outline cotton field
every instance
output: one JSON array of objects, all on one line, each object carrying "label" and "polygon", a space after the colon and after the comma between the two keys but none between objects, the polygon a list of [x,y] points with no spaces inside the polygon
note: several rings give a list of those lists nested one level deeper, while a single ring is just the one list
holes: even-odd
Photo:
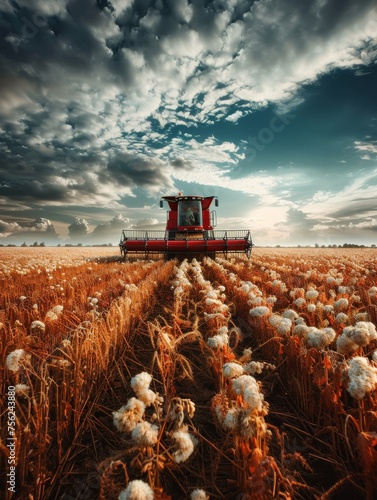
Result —
[{"label": "cotton field", "polygon": [[199,260],[121,260],[114,248],[0,248],[0,359],[1,409],[0,452],[1,499],[197,500],[308,499],[375,499],[377,483],[377,251],[373,249],[254,249],[250,260],[221,256]]}]

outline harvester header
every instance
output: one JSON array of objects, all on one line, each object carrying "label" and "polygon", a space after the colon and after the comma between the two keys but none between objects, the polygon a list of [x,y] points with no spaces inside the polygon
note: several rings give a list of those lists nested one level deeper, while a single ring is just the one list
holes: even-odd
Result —
[{"label": "harvester header", "polygon": [[121,254],[125,257],[129,254],[137,254],[144,253],[146,257],[151,253],[164,254],[166,259],[200,257],[205,255],[213,257],[218,253],[226,254],[231,253],[245,253],[250,258],[252,243],[250,230],[215,230],[217,223],[216,210],[210,210],[213,200],[218,207],[218,198],[214,196],[205,197],[192,195],[188,196],[179,194],[178,196],[163,196],[160,201],[160,208],[164,207],[164,201],[168,202],[167,222],[165,231],[147,230],[122,230],[120,245]]}]

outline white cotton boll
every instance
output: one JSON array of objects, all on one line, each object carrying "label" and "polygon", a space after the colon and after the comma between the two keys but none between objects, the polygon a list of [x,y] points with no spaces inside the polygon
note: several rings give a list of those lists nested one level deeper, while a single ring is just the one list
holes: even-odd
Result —
[{"label": "white cotton boll", "polygon": [[373,340],[377,339],[377,334],[376,327],[373,323],[365,321],[360,321],[356,323],[355,328],[358,329],[358,328],[365,329],[368,331],[369,338],[369,342]]},{"label": "white cotton boll", "polygon": [[233,362],[230,362],[223,365],[223,373],[225,378],[233,378],[238,377],[243,374],[244,370],[243,366],[237,363]]},{"label": "white cotton boll", "polygon": [[251,292],[248,296],[249,301],[248,299],[247,304],[247,305],[252,306],[253,304],[252,305],[252,300],[256,298],[256,296],[252,293]]},{"label": "white cotton boll", "polygon": [[274,314],[269,317],[269,322],[273,327],[277,328],[282,320],[282,317],[280,315]]},{"label": "white cotton boll", "polygon": [[29,394],[30,388],[28,385],[24,384],[16,384],[15,387],[15,391],[16,395],[23,395],[25,396]]},{"label": "white cotton boll", "polygon": [[359,400],[363,398],[365,394],[375,389],[377,384],[377,369],[370,364],[368,359],[363,357],[354,357],[349,362],[349,367],[348,371],[349,383],[347,389],[351,396]]},{"label": "white cotton boll", "polygon": [[363,328],[356,329],[356,327],[350,326],[345,328],[344,327],[342,334],[345,335],[349,338],[356,344],[359,346],[364,346],[368,345],[369,341],[369,333],[367,329],[363,329]]},{"label": "white cotton boll", "polygon": [[326,304],[328,305],[324,305],[323,309],[324,313],[329,314],[331,314],[333,312],[334,308],[332,305]]},{"label": "white cotton boll", "polygon": [[121,492],[117,500],[154,500],[154,493],[152,489],[148,484],[141,480],[134,480],[130,481],[126,489]]},{"label": "white cotton boll", "polygon": [[252,354],[252,349],[250,348],[246,348],[243,350],[242,357],[241,355],[242,362],[247,362],[251,360]]},{"label": "white cotton boll", "polygon": [[357,322],[362,321],[367,321],[368,317],[368,313],[366,312],[358,312],[360,313],[356,313],[354,317]]},{"label": "white cotton boll", "polygon": [[306,339],[309,347],[313,347],[318,349],[322,349],[329,345],[335,339],[336,335],[335,331],[331,328],[327,328],[320,330],[314,327],[311,327]]},{"label": "white cotton boll", "polygon": [[300,317],[299,317],[294,321],[295,325],[300,325],[304,324],[305,326],[305,322],[304,318]]},{"label": "white cotton boll", "polygon": [[185,430],[181,428],[181,429],[170,434],[175,442],[175,444],[178,449],[173,453],[173,457],[176,463],[181,463],[186,461],[190,457],[194,450],[195,446],[198,442],[196,438],[190,434]]},{"label": "white cotton boll", "polygon": [[113,422],[118,431],[123,432],[132,432],[138,423],[142,421],[145,410],[145,404],[137,398],[132,397],[128,401],[126,405],[121,407],[118,411],[112,412],[113,418]]},{"label": "white cotton boll", "polygon": [[321,348],[322,346],[322,336],[320,330],[314,327],[309,327],[308,332],[306,339],[307,343],[309,347]]},{"label": "white cotton boll", "polygon": [[335,278],[331,276],[327,276],[326,281],[329,284],[331,284],[335,282]]},{"label": "white cotton boll", "polygon": [[[342,295],[347,294],[348,290],[349,289],[345,286],[339,286],[338,289],[338,293]],[[337,283],[340,283],[344,280],[341,278],[337,280]]]},{"label": "white cotton boll", "polygon": [[207,322],[209,320],[217,317],[224,318],[224,316],[223,314],[219,312],[209,313],[204,312],[204,318]]},{"label": "white cotton boll", "polygon": [[197,490],[193,490],[190,497],[190,500],[209,500],[209,497],[204,490],[200,489],[195,489]]},{"label": "white cotton boll", "polygon": [[141,372],[133,377],[132,379],[131,377],[131,386],[137,396],[140,392],[142,392],[149,388],[149,386],[152,380],[152,376],[148,373],[146,372]]},{"label": "white cotton boll", "polygon": [[299,324],[294,327],[293,334],[296,335],[301,338],[306,338],[309,332],[308,327],[306,324]]},{"label": "white cotton boll", "polygon": [[56,321],[62,313],[63,311],[63,307],[62,305],[58,305],[50,309],[46,314],[45,319],[48,320],[52,321]]},{"label": "white cotton boll", "polygon": [[314,304],[308,304],[307,309],[307,311],[311,313],[315,312],[316,308],[316,305]]},{"label": "white cotton boll", "polygon": [[334,303],[334,307],[337,309],[343,310],[343,311],[347,309],[349,304],[347,299],[345,298],[341,298]]},{"label": "white cotton boll", "polygon": [[146,389],[143,391],[139,392],[138,397],[140,400],[144,402],[146,406],[149,406],[153,404],[157,399],[158,401],[158,396],[155,392],[150,389]]},{"label": "white cotton boll", "polygon": [[368,293],[371,298],[375,298],[377,295],[377,286],[375,286],[371,287],[368,291]]},{"label": "white cotton boll", "polygon": [[19,371],[20,367],[25,363],[29,363],[31,356],[22,349],[17,349],[8,354],[5,362],[7,369],[15,373]]},{"label": "white cotton boll", "polygon": [[270,296],[266,298],[266,302],[270,304],[274,304],[277,300],[277,297],[273,295],[271,296]]},{"label": "white cotton boll", "polygon": [[372,355],[372,359],[376,364],[377,362],[377,349],[373,351]]},{"label": "white cotton boll", "polygon": [[261,411],[263,407],[263,400],[264,398],[262,393],[260,393],[259,386],[255,378],[249,375],[243,375],[238,378],[232,379],[232,383],[233,389],[237,395],[241,395],[245,403],[247,403],[252,410],[256,410]]},{"label": "white cotton boll", "polygon": [[289,320],[293,321],[299,317],[296,311],[292,309],[288,309],[283,312],[283,317],[286,318],[291,319]]},{"label": "white cotton boll", "polygon": [[208,337],[207,344],[211,349],[216,350],[223,348],[225,348],[229,343],[229,337],[227,333],[223,333],[225,334],[219,334],[209,338]]},{"label": "white cotton boll", "polygon": [[216,306],[222,305],[222,302],[220,300],[216,299],[207,298],[205,302],[207,306],[208,305],[218,305]]},{"label": "white cotton boll", "polygon": [[264,363],[261,362],[251,361],[244,366],[244,372],[250,375],[259,374],[261,374],[263,370],[264,366]]},{"label": "white cotton boll", "polygon": [[133,430],[131,435],[134,441],[139,445],[144,447],[148,447],[152,446],[157,442],[158,438],[158,427],[146,421],[138,422]]},{"label": "white cotton boll", "polygon": [[339,324],[344,324],[348,322],[349,320],[349,319],[347,315],[343,313],[338,313],[335,318],[335,321]]},{"label": "white cotton boll", "polygon": [[32,322],[30,327],[33,334],[36,333],[44,333],[45,331],[45,325],[42,321],[36,320]]},{"label": "white cotton boll", "polygon": [[228,328],[227,326],[223,326],[219,328],[218,327],[217,334],[220,335],[228,334]]},{"label": "white cotton boll", "polygon": [[277,332],[280,334],[286,334],[290,333],[292,326],[292,322],[290,319],[286,318],[282,318],[277,328]]},{"label": "white cotton boll", "polygon": [[351,354],[359,348],[359,346],[352,341],[351,338],[346,335],[346,334],[342,333],[336,340],[337,352],[344,355],[349,355]]},{"label": "white cotton boll", "polygon": [[308,299],[316,299],[318,297],[319,293],[317,290],[313,289],[309,289],[305,294],[305,297]]},{"label": "white cotton boll", "polygon": [[293,303],[294,304],[298,307],[302,307],[306,304],[306,300],[304,298],[300,297],[301,298],[297,298]]},{"label": "white cotton boll", "polygon": [[253,300],[248,301],[248,305],[250,301],[250,305],[255,306],[259,306],[263,303],[264,299],[261,297],[259,296],[252,299]]},{"label": "white cotton boll", "polygon": [[240,436],[247,439],[252,439],[258,436],[265,435],[267,431],[267,426],[265,422],[263,417],[256,416],[250,412],[244,412],[240,416]]},{"label": "white cotton boll", "polygon": [[251,309],[250,308],[249,314],[253,317],[262,317],[268,315],[270,312],[269,308],[265,306],[258,306],[260,307],[255,307]]},{"label": "white cotton boll", "polygon": [[336,336],[336,333],[334,329],[329,327],[327,327],[322,329],[323,334],[327,336],[328,338],[328,345],[335,340]]},{"label": "white cotton boll", "polygon": [[220,411],[216,412],[219,420],[225,429],[231,430],[232,431],[236,430],[238,423],[238,418],[239,412],[237,408],[234,407],[229,409],[224,418]]}]

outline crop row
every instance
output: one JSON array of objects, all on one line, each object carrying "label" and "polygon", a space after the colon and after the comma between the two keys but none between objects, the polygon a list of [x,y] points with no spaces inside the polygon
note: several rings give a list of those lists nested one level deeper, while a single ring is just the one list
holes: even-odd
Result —
[{"label": "crop row", "polygon": [[[41,498],[158,499],[325,498],[347,491],[371,499],[376,486],[375,468],[377,360],[376,310],[377,306],[376,267],[374,256],[319,252],[315,257],[305,252],[256,252],[251,261],[239,258],[174,261],[122,262],[112,256],[76,258],[62,262],[62,252],[24,262],[2,263],[1,334],[1,388],[4,394],[13,386],[16,393],[16,495],[11,498]],[[2,471],[7,471],[6,425],[1,428]],[[313,482],[313,471],[320,475],[323,485]],[[3,401],[2,420],[7,415]]]}]

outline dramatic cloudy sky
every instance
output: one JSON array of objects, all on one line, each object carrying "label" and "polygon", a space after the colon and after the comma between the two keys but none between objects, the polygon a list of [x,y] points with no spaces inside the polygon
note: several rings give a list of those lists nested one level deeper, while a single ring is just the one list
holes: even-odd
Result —
[{"label": "dramatic cloudy sky", "polygon": [[377,243],[377,6],[375,0],[0,0],[0,243],[71,242],[118,244],[121,228],[164,228],[166,212],[157,207],[160,196],[179,193],[219,196],[218,228],[250,228],[256,245]]}]

